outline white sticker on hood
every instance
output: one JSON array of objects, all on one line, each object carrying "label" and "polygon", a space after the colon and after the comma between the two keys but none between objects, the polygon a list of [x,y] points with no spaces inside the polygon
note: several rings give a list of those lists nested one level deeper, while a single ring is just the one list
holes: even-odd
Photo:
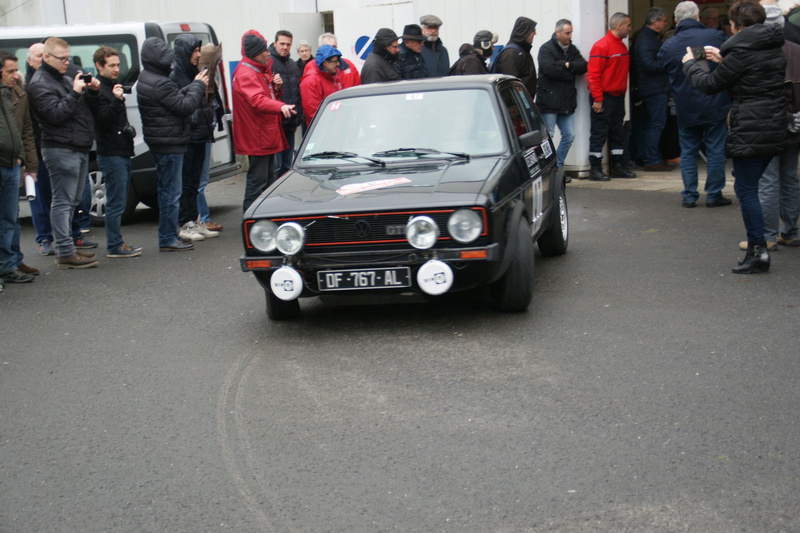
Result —
[{"label": "white sticker on hood", "polygon": [[389,179],[379,180],[362,183],[349,184],[339,188],[336,192],[341,195],[345,195],[388,187],[402,184],[411,183],[412,180],[403,177]]}]

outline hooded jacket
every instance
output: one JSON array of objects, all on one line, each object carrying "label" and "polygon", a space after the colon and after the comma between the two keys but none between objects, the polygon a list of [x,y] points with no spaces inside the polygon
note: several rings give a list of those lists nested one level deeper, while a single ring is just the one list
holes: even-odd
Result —
[{"label": "hooded jacket", "polygon": [[60,73],[45,62],[33,75],[28,91],[29,100],[41,128],[41,147],[68,148],[75,150],[88,152],[91,148],[95,137],[94,119],[89,104],[89,100],[98,96],[98,92],[87,88],[80,94],[73,90],[73,79]]},{"label": "hooded jacket", "polygon": [[508,45],[503,49],[495,60],[496,64],[493,71],[514,76],[520,79],[528,90],[532,98],[537,94],[537,72],[531,52],[532,45],[527,42],[527,38],[537,25],[533,20],[525,17],[518,17],[514,25]]},{"label": "hooded jacket", "polygon": [[463,75],[486,74],[489,72],[486,64],[486,59],[473,44],[465,43],[459,47],[459,59],[453,65],[450,71],[450,75]]},{"label": "hooded jacket", "polygon": [[784,84],[786,69],[786,60],[782,50],[784,42],[782,30],[778,25],[755,24],[743,28],[724,43],[720,49],[723,60],[714,71],[706,72],[692,59],[683,64],[684,73],[695,87],[708,94],[729,90],[734,100],[728,118],[729,127],[726,143],[726,156],[732,157],[772,156],[782,152],[787,132],[787,111]]},{"label": "hooded jacket", "polygon": [[[190,60],[195,50],[201,48],[202,42],[191,34],[181,34],[176,37],[173,47],[174,57],[170,74],[170,79],[176,82],[178,86],[182,88],[192,83],[199,72],[198,66],[191,64]],[[197,108],[192,114],[190,120],[190,143],[203,143],[213,141],[216,122],[215,110],[212,105],[214,98],[209,99],[205,92]]]},{"label": "hooded jacket", "polygon": [[334,74],[322,70],[321,66],[323,62],[331,57],[337,56],[341,59],[340,53],[334,48],[328,45],[323,45],[318,49],[314,59],[311,63],[315,68],[309,69],[300,81],[300,92],[306,126],[310,124],[324,98],[333,93],[344,88],[340,78],[341,69]]},{"label": "hooded jacket", "polygon": [[365,62],[361,72],[361,83],[364,84],[384,82],[401,80],[397,54],[390,53],[386,48],[391,43],[399,39],[393,30],[382,28],[378,30],[373,43],[373,47],[371,52]]},{"label": "hooded jacket", "polygon": [[265,156],[286,150],[288,146],[282,124],[283,116],[281,112],[284,103],[278,99],[280,95],[273,83],[273,75],[270,67],[272,59],[267,59],[267,63],[263,64],[250,58],[245,55],[244,42],[248,35],[255,35],[263,40],[263,36],[255,30],[249,30],[242,36],[242,57],[232,76],[233,132],[234,151],[238,154],[252,156]]},{"label": "hooded jacket", "polygon": [[[571,41],[566,50],[559,43],[554,34],[551,39],[540,47],[538,55],[539,71],[536,99],[536,103],[542,113],[573,114],[577,106],[577,95],[576,80],[577,76],[585,74],[587,69],[587,62]],[[568,62],[570,67],[565,67]]]},{"label": "hooded jacket", "polygon": [[[709,45],[720,48],[727,38],[723,31],[707,28],[699,20],[686,19],[679,22],[672,38],[664,42],[658,53],[658,58],[666,68],[671,91],[675,102],[678,128],[686,128],[716,123],[723,120],[727,117],[732,101],[725,90],[714,94],[707,94],[695,88],[684,74],[682,60],[686,53],[686,48]],[[718,66],[712,62],[707,62],[711,70]]]},{"label": "hooded jacket", "polygon": [[[337,74],[337,78],[341,83],[343,88],[361,85],[361,80],[360,73],[354,64],[340,56],[339,71]],[[310,73],[318,68],[313,57],[304,66],[302,77],[310,74]]]},{"label": "hooded jacket", "polygon": [[279,74],[283,82],[281,88],[281,93],[280,100],[286,104],[295,105],[295,110],[298,114],[282,118],[282,126],[286,132],[291,133],[302,123],[303,117],[299,85],[301,77],[301,72],[296,62],[292,60],[289,56],[283,57],[279,54],[272,44],[268,48],[272,62],[271,67],[273,74]]},{"label": "hooded jacket", "polygon": [[173,51],[165,41],[155,37],[149,37],[143,42],[141,54],[143,69],[138,79],[137,96],[142,123],[144,139],[152,151],[158,153],[186,153],[190,135],[190,117],[198,107],[205,92],[205,86],[200,80],[194,80],[188,85],[182,88],[173,80],[169,76],[174,57]]}]

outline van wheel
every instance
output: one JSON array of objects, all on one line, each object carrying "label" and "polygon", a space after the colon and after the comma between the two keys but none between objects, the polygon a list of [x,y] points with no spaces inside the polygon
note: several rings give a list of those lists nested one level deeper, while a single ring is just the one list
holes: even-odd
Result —
[{"label": "van wheel", "polygon": [[532,301],[534,274],[534,251],[530,228],[524,219],[520,219],[515,234],[509,241],[509,246],[513,246],[511,260],[508,268],[504,275],[490,287],[491,291],[491,302],[495,309],[505,312],[521,312],[526,311]]},{"label": "van wheel", "polygon": [[[107,200],[105,186],[105,180],[101,171],[98,169],[89,172],[89,182],[91,201],[89,213],[91,220],[92,226],[103,226],[105,221],[105,216]],[[129,183],[125,207],[121,219],[121,224],[127,224],[131,219],[139,202],[136,192],[133,190],[132,183]]]},{"label": "van wheel", "polygon": [[297,318],[301,315],[300,305],[297,299],[290,301],[285,301],[278,298],[269,290],[265,288],[266,304],[266,312],[269,318],[273,320],[285,320]]},{"label": "van wheel", "polygon": [[551,210],[550,223],[537,241],[539,249],[543,255],[548,256],[562,255],[567,251],[569,235],[568,214],[568,209],[566,197],[565,186],[562,184],[558,199],[558,204]]}]

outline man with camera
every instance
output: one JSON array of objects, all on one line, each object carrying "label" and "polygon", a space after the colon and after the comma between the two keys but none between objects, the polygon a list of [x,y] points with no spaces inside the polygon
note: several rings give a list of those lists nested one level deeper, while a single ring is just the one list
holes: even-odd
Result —
[{"label": "man with camera", "polygon": [[105,227],[107,246],[107,258],[127,258],[141,255],[141,247],[131,246],[124,242],[120,230],[122,214],[125,208],[131,169],[131,158],[134,154],[134,144],[135,130],[128,122],[124,94],[131,89],[115,82],[120,75],[120,60],[118,51],[108,46],[102,46],[94,52],[93,60],[98,73],[97,78],[100,84],[99,97],[92,101],[95,121],[97,149],[97,163],[104,179],[106,196]]},{"label": "man with camera", "polygon": [[50,176],[52,188],[51,223],[55,241],[58,268],[66,269],[95,267],[98,261],[93,253],[77,251],[71,232],[72,216],[81,198],[88,171],[89,155],[95,136],[94,121],[89,101],[98,97],[100,82],[89,75],[78,72],[74,77],[66,75],[70,61],[70,46],[65,40],[50,37],[45,41],[42,65],[33,76],[28,91],[30,102],[41,127],[41,151],[43,160]]}]

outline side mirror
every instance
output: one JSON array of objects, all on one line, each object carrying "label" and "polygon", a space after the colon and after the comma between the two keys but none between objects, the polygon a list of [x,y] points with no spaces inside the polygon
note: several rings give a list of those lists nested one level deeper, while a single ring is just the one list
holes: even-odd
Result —
[{"label": "side mirror", "polygon": [[523,148],[530,148],[541,144],[543,138],[542,134],[540,130],[536,130],[523,134],[519,139],[520,143]]}]

